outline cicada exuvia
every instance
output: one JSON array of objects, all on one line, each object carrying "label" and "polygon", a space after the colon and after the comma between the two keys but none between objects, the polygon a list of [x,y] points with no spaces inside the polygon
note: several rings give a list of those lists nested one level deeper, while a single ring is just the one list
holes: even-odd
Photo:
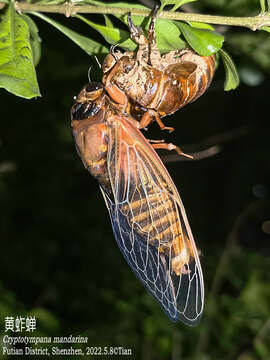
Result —
[{"label": "cicada exuvia", "polygon": [[140,128],[145,128],[154,120],[158,123],[161,129],[175,130],[173,128],[165,126],[160,118],[172,114],[189,103],[193,102],[205,92],[211,83],[215,69],[215,55],[205,56],[201,56],[191,49],[187,48],[171,51],[163,55],[160,54],[156,42],[154,27],[157,15],[158,7],[154,8],[148,31],[148,37],[145,36],[143,30],[133,24],[130,15],[128,17],[128,23],[131,39],[138,44],[138,48],[136,52],[126,52],[114,51],[114,46],[106,57],[102,66],[103,74],[103,82],[106,90],[113,100],[123,105],[127,111],[140,122]]},{"label": "cicada exuvia", "polygon": [[115,104],[106,94],[101,83],[90,83],[81,90],[71,111],[72,125],[72,130],[78,152],[84,165],[98,181],[110,215],[113,230],[116,241],[126,260],[136,275],[158,301],[169,318],[174,321],[180,320],[189,325],[195,325],[199,323],[202,314],[204,299],[203,277],[198,254],[184,208],[177,190],[168,172],[151,144],[147,141],[138,128],[139,123],[119,108],[119,104]]}]

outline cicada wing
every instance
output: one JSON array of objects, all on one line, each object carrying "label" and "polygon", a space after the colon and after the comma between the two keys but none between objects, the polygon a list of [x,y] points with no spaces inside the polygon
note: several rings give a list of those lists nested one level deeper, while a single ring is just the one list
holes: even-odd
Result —
[{"label": "cicada wing", "polygon": [[115,238],[125,258],[136,275],[159,302],[168,316],[174,321],[180,320],[189,325],[195,325],[199,323],[203,308],[204,296],[203,279],[198,254],[180,197],[166,169],[156,153],[140,132],[126,119],[119,115],[118,120],[114,117],[114,123],[118,122],[118,126],[109,126],[108,168],[113,194],[112,199],[102,190],[110,215]]}]

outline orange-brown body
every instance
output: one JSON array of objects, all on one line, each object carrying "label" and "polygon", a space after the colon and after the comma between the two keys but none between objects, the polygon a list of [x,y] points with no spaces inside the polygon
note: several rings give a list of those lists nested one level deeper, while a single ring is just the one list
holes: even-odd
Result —
[{"label": "orange-brown body", "polygon": [[122,107],[115,103],[106,95],[101,83],[91,83],[83,88],[76,99],[71,111],[72,120],[71,124],[77,150],[84,165],[98,181],[110,214],[116,240],[125,258],[137,276],[157,299],[171,319],[175,321],[179,319],[190,325],[198,324],[202,312],[204,295],[202,274],[196,248],[180,197],[176,188],[165,167],[151,145],[138,129],[139,123],[123,111]]},{"label": "orange-brown body", "polygon": [[[77,151],[86,169],[110,192],[109,178],[107,168],[108,133],[107,126],[105,121],[107,97],[102,93],[98,92],[98,90],[92,91],[87,91],[87,85],[81,91],[77,97],[76,102],[73,106],[71,111],[72,121],[71,125]],[[89,97],[88,94],[92,94]]]},{"label": "orange-brown body", "polygon": [[[150,152],[154,162],[156,154],[152,148],[146,141],[143,136],[137,129],[138,123],[127,115],[123,115],[104,93],[100,94],[97,92],[94,96],[87,97],[86,87],[84,87],[76,99],[76,103],[72,109],[72,128],[77,150],[81,158],[84,165],[99,182],[100,184],[111,196],[113,192],[111,186],[107,160],[108,154],[108,126],[118,128],[121,133],[122,139],[128,146],[139,146],[135,141],[141,140],[144,146],[149,147],[144,150]],[[136,227],[139,232],[148,234],[148,240],[151,244],[160,248],[160,251],[168,253],[169,248],[167,244],[172,244],[174,261],[173,270],[178,274],[184,270],[184,264],[189,262],[191,251],[182,251],[184,247],[182,233],[178,220],[176,210],[171,200],[161,194],[156,194],[153,189],[146,197],[133,197],[130,203],[123,205],[122,212],[127,212],[127,208],[131,208],[132,212],[128,216],[130,224]],[[127,164],[124,160],[127,154],[123,153],[121,155],[122,159],[119,163],[119,170],[122,174],[126,187],[128,172]],[[142,179],[136,179],[140,182],[139,186],[149,186],[151,180],[141,167],[139,170],[143,175]],[[80,114],[82,114],[81,106],[85,108],[85,113],[88,117],[76,119],[76,115],[78,104],[80,107]],[[134,158],[130,158],[135,173],[139,166],[136,162],[135,154],[133,154]],[[87,113],[90,101],[92,102],[90,107],[94,110],[89,117]],[[148,202],[150,202],[154,207],[151,214],[149,213]],[[160,166],[161,162],[159,160],[156,166]],[[126,132],[123,128],[127,127]],[[165,181],[163,186],[166,187]],[[109,166],[113,166],[112,162]]]}]

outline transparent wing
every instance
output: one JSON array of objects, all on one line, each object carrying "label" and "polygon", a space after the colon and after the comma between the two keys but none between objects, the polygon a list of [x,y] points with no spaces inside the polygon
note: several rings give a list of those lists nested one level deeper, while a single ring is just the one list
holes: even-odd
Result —
[{"label": "transparent wing", "polygon": [[180,320],[189,325],[197,325],[200,320],[203,308],[204,297],[203,278],[197,251],[180,197],[166,169],[156,153],[140,132],[127,119],[120,115],[112,120],[117,126],[108,126],[109,132],[108,167],[113,195],[109,196],[101,189],[110,214],[114,234],[119,247],[128,263],[136,275],[159,302],[170,319],[174,321]]}]

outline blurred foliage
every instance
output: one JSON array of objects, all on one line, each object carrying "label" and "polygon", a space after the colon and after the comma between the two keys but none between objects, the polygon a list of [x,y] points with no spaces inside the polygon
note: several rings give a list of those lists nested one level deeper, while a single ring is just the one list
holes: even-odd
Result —
[{"label": "blurred foliage", "polygon": [[[224,47],[229,50],[231,55],[238,58],[237,67],[242,81],[249,86],[256,86],[266,78],[270,72],[270,40],[269,33],[265,33],[262,31],[253,32],[248,30],[234,27],[217,26],[217,31],[222,32],[225,37]],[[197,11],[206,13],[233,16],[252,16],[259,15],[261,8],[259,0],[204,0],[195,3],[194,8]],[[263,6],[262,10],[268,10],[267,6],[267,1],[262,1]]]},{"label": "blurred foliage", "polygon": [[[160,308],[135,277],[124,260],[114,240],[107,211],[96,183],[83,168],[76,154],[69,128],[69,113],[73,97],[87,81],[88,68],[92,63],[91,78],[96,81],[101,78],[96,62],[65,37],[40,19],[36,19],[42,41],[42,55],[38,68],[38,79],[43,97],[30,101],[15,97],[1,90],[0,161],[1,244],[0,259],[0,319],[1,335],[4,335],[4,316],[37,315],[37,330],[34,336],[60,336],[79,335],[88,337],[88,346],[121,346],[132,349],[132,359],[236,360],[264,360],[270,358],[270,231],[267,223],[270,219],[269,117],[268,113],[270,85],[269,34],[233,28],[216,27],[216,31],[225,31],[225,46],[233,55],[243,82],[235,92],[224,93],[222,85],[224,80],[223,72],[218,69],[213,82],[206,95],[167,119],[166,124],[174,126],[177,130],[172,134],[162,134],[167,140],[179,144],[195,144],[213,136],[219,145],[219,135],[245,127],[249,128],[247,134],[220,145],[220,151],[216,156],[197,162],[177,162],[168,166],[185,205],[197,243],[202,252],[201,260],[206,284],[206,306],[202,323],[196,328],[171,323]],[[202,0],[186,5],[197,11],[233,15],[251,15],[259,12],[259,1],[218,1]],[[54,20],[85,36],[99,37],[87,25],[75,19],[68,19],[55,15]],[[150,138],[160,138],[160,131],[154,125],[146,135]],[[96,14],[89,19],[96,21]]]},{"label": "blurred foliage", "polygon": [[216,13],[220,15],[237,16],[252,16],[258,14],[260,9],[260,0],[204,0],[197,3],[203,8],[207,7]]}]

